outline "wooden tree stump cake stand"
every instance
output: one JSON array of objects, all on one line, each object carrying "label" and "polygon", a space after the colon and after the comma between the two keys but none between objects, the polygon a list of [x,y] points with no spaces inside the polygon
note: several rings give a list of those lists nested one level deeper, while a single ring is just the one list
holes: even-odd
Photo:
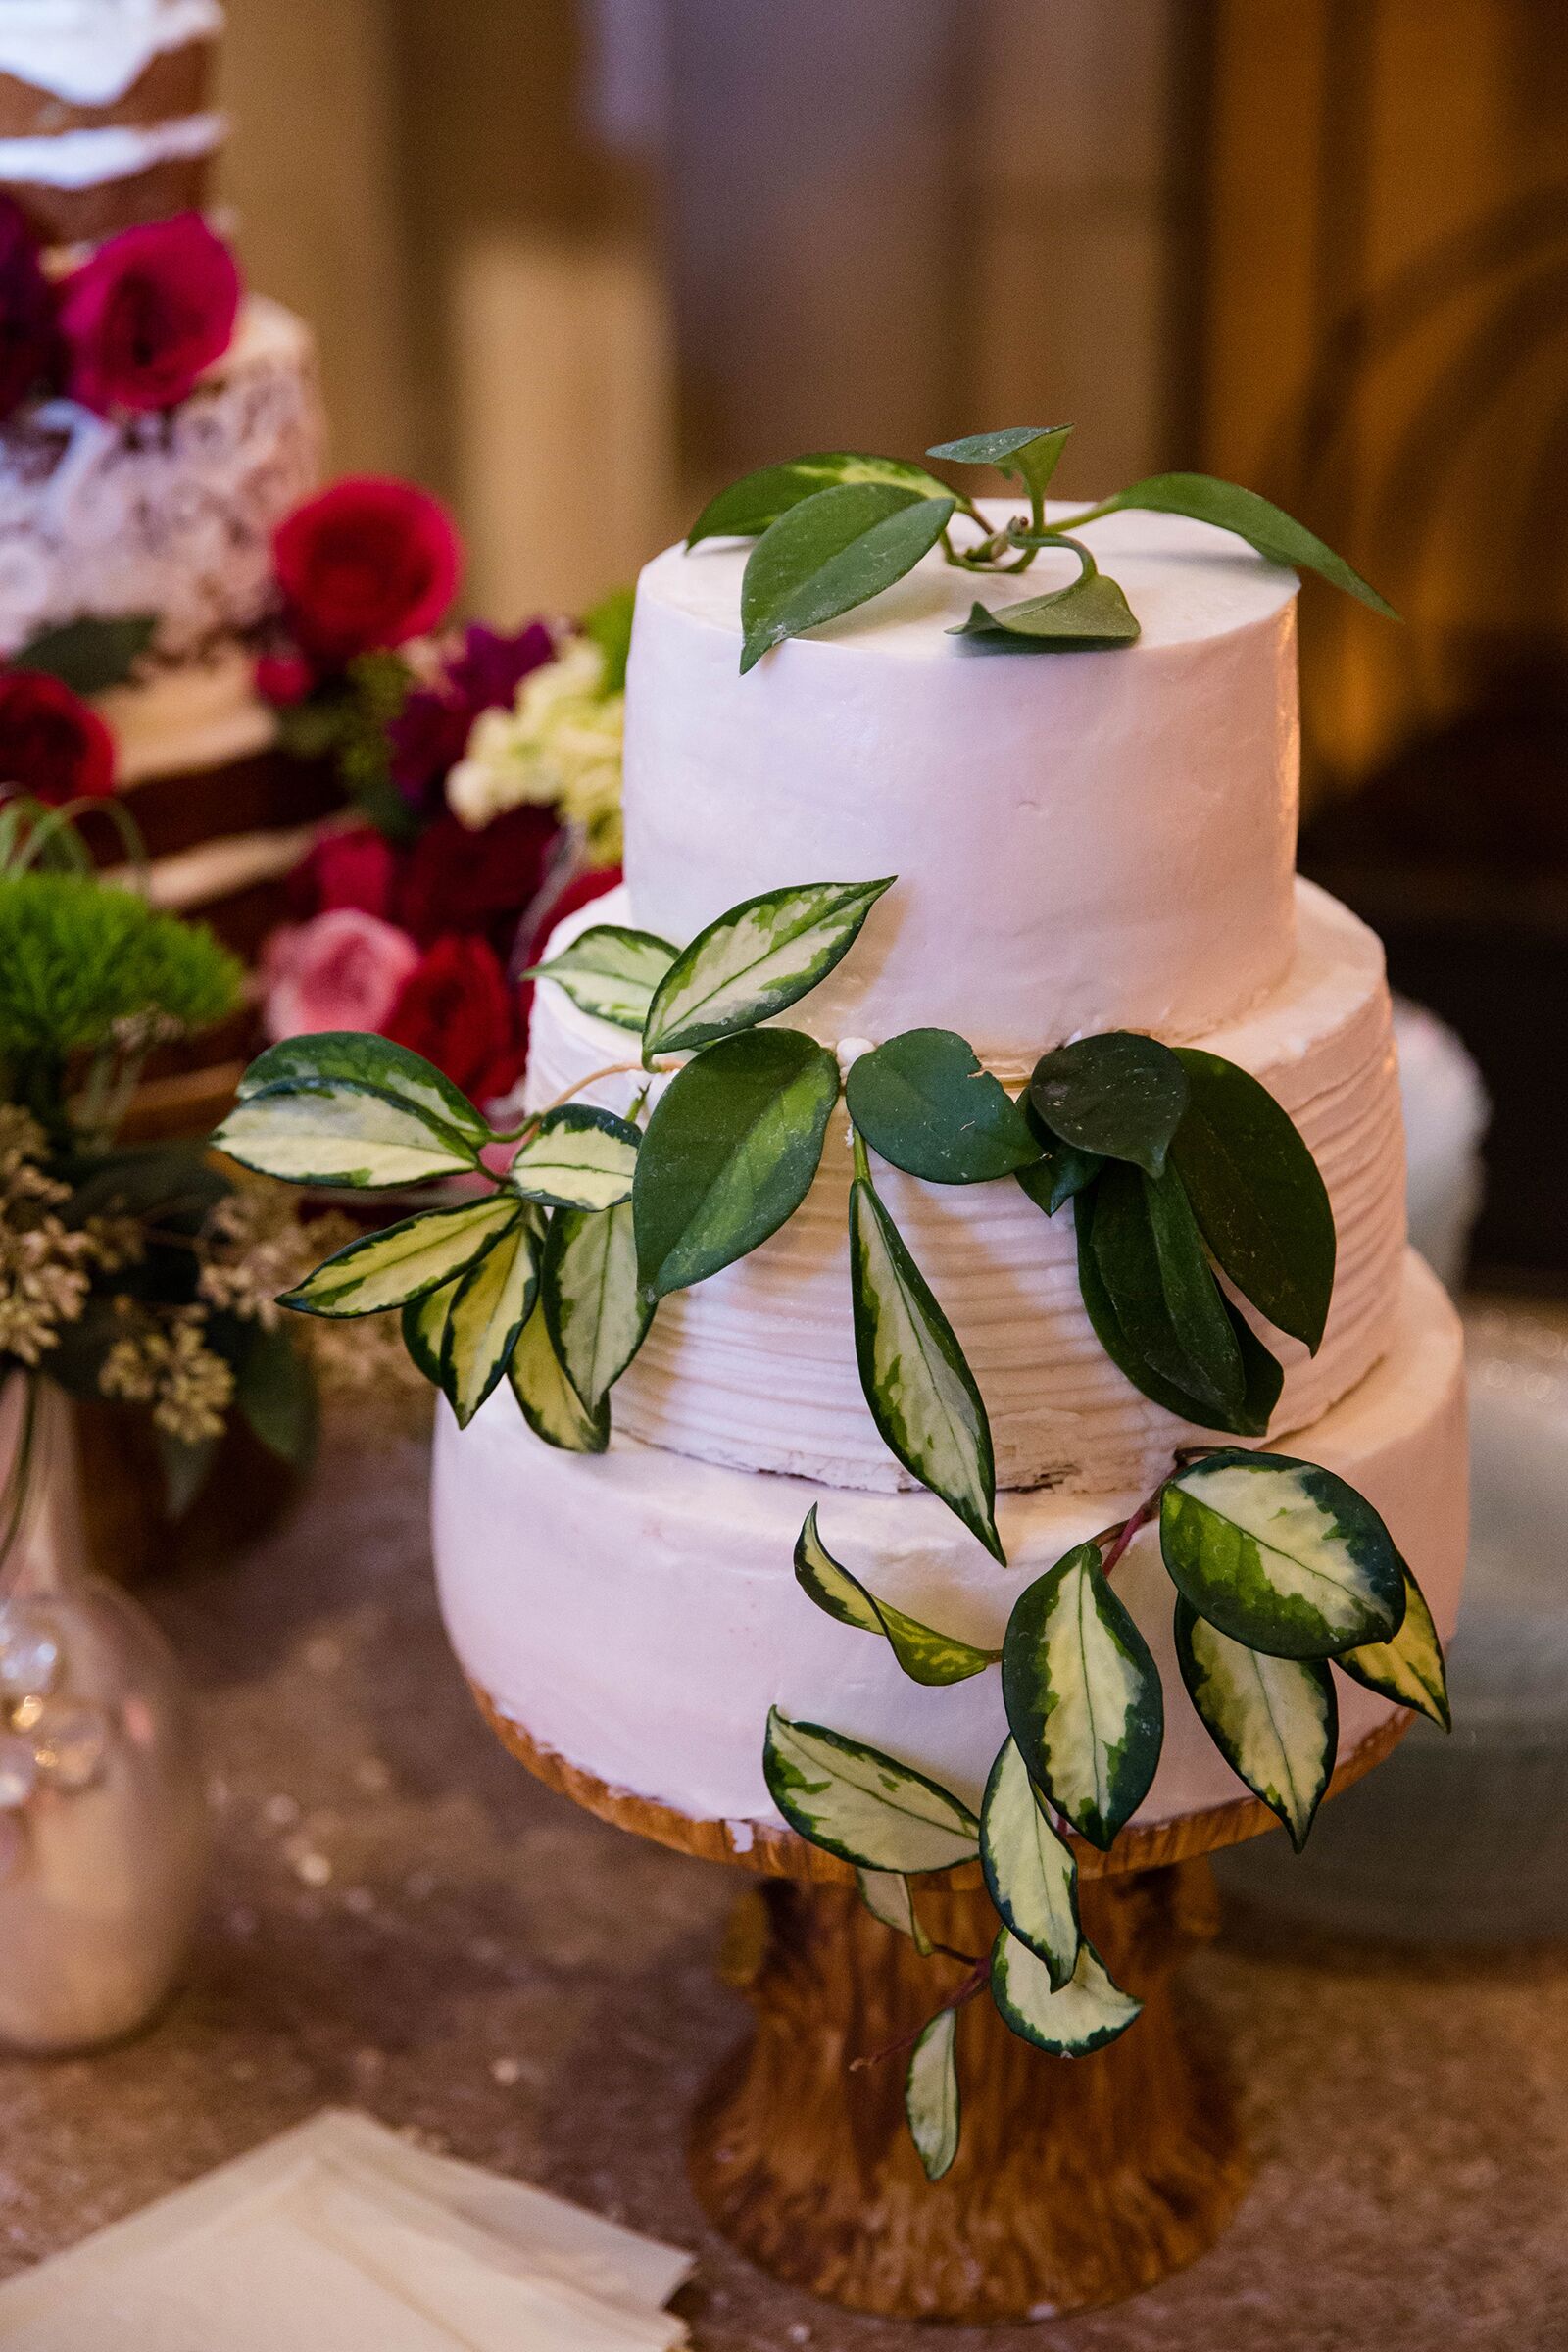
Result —
[{"label": "wooden tree stump cake stand", "polygon": [[[1047,2056],[1010,2033],[989,1999],[967,2002],[957,2023],[962,2142],[947,2177],[928,2183],[905,2128],[902,2055],[859,2068],[851,2062],[908,2040],[968,1972],[956,1960],[919,1957],[909,1939],[874,1918],[858,1897],[851,1869],[781,1827],[698,1821],[602,1783],[538,1744],[475,1687],[479,1708],[504,1744],[543,1782],[602,1819],[692,1856],[738,1864],[767,1881],[739,1917],[727,1975],[744,1988],[757,2014],[756,2032],[707,2088],[693,2119],[689,2163],[698,2197],[720,2230],[771,2275],[852,2309],[897,2318],[983,2323],[1042,2318],[1109,2303],[1151,2287],[1205,2251],[1221,2233],[1249,2179],[1221,2054],[1205,2049],[1172,1984],[1179,1961],[1217,1926],[1208,1853],[1277,1826],[1267,1808],[1250,1796],[1163,1825],[1128,1828],[1105,1855],[1073,1835],[1085,1929],[1117,1982],[1144,2001],[1143,2013],[1123,2037],[1082,2059]],[[976,1865],[916,1881],[920,1920],[938,1941],[975,1956],[987,1951],[999,1926]],[[1389,1754],[1410,1720],[1397,1710],[1337,1766],[1328,1794],[1348,1787]]]}]

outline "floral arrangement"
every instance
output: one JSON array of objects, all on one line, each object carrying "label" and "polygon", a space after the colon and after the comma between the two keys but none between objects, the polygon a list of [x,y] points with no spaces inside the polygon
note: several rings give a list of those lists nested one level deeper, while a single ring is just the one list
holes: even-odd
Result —
[{"label": "floral arrangement", "polygon": [[359,476],[338,482],[288,516],[275,539],[282,620],[257,679],[279,712],[285,742],[302,756],[333,759],[360,821],[323,833],[297,870],[291,887],[296,918],[270,941],[263,961],[264,1021],[272,1038],[342,1027],[376,1031],[426,1055],[475,1102],[504,1097],[521,1076],[529,994],[511,977],[542,927],[618,880],[620,744],[630,596],[612,597],[577,628],[536,619],[514,633],[443,627],[462,575],[463,550],[452,519],[429,494],[400,481]]}]

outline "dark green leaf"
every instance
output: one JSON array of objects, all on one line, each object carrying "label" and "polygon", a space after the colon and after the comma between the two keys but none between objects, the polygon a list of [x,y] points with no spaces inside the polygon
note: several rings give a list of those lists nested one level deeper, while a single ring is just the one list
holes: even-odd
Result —
[{"label": "dark green leaf", "polygon": [[1031,1106],[1052,1133],[1080,1150],[1134,1163],[1152,1177],[1161,1173],[1172,1138],[1188,1103],[1188,1080],[1181,1062],[1170,1049],[1139,1033],[1115,1031],[1073,1042],[1045,1054],[1035,1067],[1028,1090]]},{"label": "dark green leaf", "polygon": [[1407,1565],[1403,1566],[1406,1608],[1397,1633],[1390,1642],[1338,1652],[1334,1662],[1352,1679],[1371,1690],[1424,1715],[1446,1732],[1451,1729],[1444,1654],[1429,1606]]},{"label": "dark green leaf", "polygon": [[1341,1478],[1318,1466],[1287,1456],[1226,1448],[1189,1466],[1166,1485],[1161,1499],[1161,1544],[1166,1565],[1179,1590],[1210,1624],[1251,1648],[1290,1658],[1322,1658],[1358,1646],[1390,1642],[1401,1626],[1405,1602],[1404,1566],[1378,1512]]},{"label": "dark green leaf", "polygon": [[1052,428],[1024,427],[1004,429],[965,437],[927,449],[928,456],[955,464],[990,466],[1023,484],[1033,500],[1042,502],[1073,427],[1066,425]]},{"label": "dark green leaf", "polygon": [[1212,1256],[1243,1294],[1269,1321],[1316,1350],[1324,1330],[1334,1282],[1336,1238],[1333,1210],[1317,1166],[1291,1118],[1260,1083],[1234,1063],[1196,1049],[1176,1049],[1189,1085],[1188,1105],[1169,1149]]},{"label": "dark green leaf", "polygon": [[905,1032],[854,1061],[846,1085],[846,1102],[852,1120],[870,1145],[897,1167],[929,1181],[959,1184],[991,1181],[1039,1161],[1041,1150],[1022,1111],[993,1075],[985,1070],[966,1042],[951,1030],[931,1028]]},{"label": "dark green leaf", "polygon": [[726,910],[682,951],[659,984],[648,1010],[644,1034],[644,1061],[667,1052],[691,1050],[771,1019],[820,983],[854,945],[873,905],[893,885],[891,877],[864,883],[824,883],[777,888]]},{"label": "dark green leaf", "polygon": [[[1162,1378],[1149,1365],[1123,1329],[1100,1272],[1093,1244],[1099,1183],[1078,1197],[1075,1206],[1078,1279],[1086,1312],[1102,1348],[1136,1388],[1164,1409],[1199,1427],[1213,1426],[1206,1418],[1212,1407]],[[1223,1303],[1240,1352],[1246,1378],[1244,1397],[1230,1435],[1264,1436],[1283,1384],[1283,1370],[1228,1299]]]},{"label": "dark green leaf", "polygon": [[1165,1385],[1200,1402],[1201,1426],[1231,1430],[1245,1398],[1246,1379],[1239,1348],[1178,1176],[1171,1167],[1153,1181],[1128,1163],[1119,1161],[1105,1167],[1083,1213],[1096,1265],[1119,1328],[1136,1360]]},{"label": "dark green leaf", "polygon": [[743,674],[781,641],[834,618],[877,596],[913,568],[938,541],[956,508],[953,496],[920,498],[912,491],[880,483],[855,483],[821,491],[790,510],[767,529],[749,557],[742,584]]},{"label": "dark green leaf", "polygon": [[1074,2057],[1089,2054],[1118,2037],[1139,2016],[1142,2004],[1115,1985],[1091,1943],[1084,1937],[1070,1983],[1055,1990],[1046,1964],[1004,1926],[994,1947],[991,1977],[993,1997],[1004,2021],[1014,2034],[1052,2054]]},{"label": "dark green leaf", "polygon": [[926,2178],[933,2182],[945,2177],[957,2153],[960,2126],[960,2098],[956,2060],[956,2011],[950,2007],[939,2011],[921,2031],[909,2058],[906,2076],[905,2102],[907,2125]]},{"label": "dark green leaf", "polygon": [[852,1188],[850,1218],[854,1323],[860,1383],[878,1429],[897,1459],[949,1505],[1000,1561],[1005,1558],[995,1523],[995,1468],[993,1445],[984,1403],[956,1336],[869,1181],[858,1175]]},{"label": "dark green leaf", "polygon": [[253,1324],[235,1367],[235,1404],[255,1436],[277,1457],[296,1467],[308,1467],[316,1451],[318,1419],[316,1382],[309,1363],[287,1327],[274,1327],[270,1332]]},{"label": "dark green leaf", "polygon": [[794,1563],[798,1582],[815,1604],[839,1623],[887,1638],[905,1674],[925,1686],[949,1686],[971,1678],[999,1659],[1002,1652],[981,1647],[936,1631],[876,1596],[828,1552],[818,1530],[816,1505],[811,1506],[795,1546]]},{"label": "dark green leaf", "polygon": [[805,1198],[818,1169],[827,1123],[838,1097],[839,1073],[833,1054],[802,1033],[768,1027],[710,1045],[676,1074],[652,1113],[638,1157],[633,1200],[640,1281],[654,1298],[705,1279],[759,1246],[782,1225]]},{"label": "dark green leaf", "polygon": [[515,1344],[507,1370],[508,1379],[529,1429],[542,1441],[558,1448],[587,1454],[605,1453],[611,1438],[611,1414],[608,1396],[594,1414],[586,1410],[556,1356],[543,1313],[535,1306]]},{"label": "dark green leaf", "polygon": [[687,547],[712,536],[758,537],[788,511],[824,489],[848,483],[882,483],[920,498],[948,496],[947,485],[919,466],[898,460],[860,453],[819,453],[752,472],[716,495],[702,512],[687,537]]},{"label": "dark green leaf", "polygon": [[640,1348],[655,1312],[639,1289],[632,1206],[626,1201],[597,1213],[562,1209],[551,1220],[541,1278],[542,1304],[556,1356],[590,1415],[596,1411]]},{"label": "dark green leaf", "polygon": [[979,1823],[960,1801],[926,1776],[873,1747],[817,1725],[790,1720],[775,1706],[769,1713],[762,1760],[769,1793],[786,1821],[810,1842],[858,1867],[907,1874],[949,1868],[976,1858]]},{"label": "dark green leaf", "polygon": [[1026,1589],[1013,1607],[1004,1643],[1003,1690],[1009,1728],[1032,1780],[1059,1812],[1093,1844],[1105,1850],[1146,1795],[1158,1762],[1164,1726],[1159,1671],[1125,1606],[1103,1574],[1097,1544],[1078,1544]]},{"label": "dark green leaf", "polygon": [[1130,509],[1159,512],[1189,516],[1236,533],[1272,563],[1311,570],[1388,618],[1399,618],[1394,608],[1347,563],[1306,528],[1259,495],[1241,486],[1204,474],[1176,472],[1148,477],[1115,494],[1093,509],[1093,516],[1074,516],[1074,529],[1100,514]]},{"label": "dark green leaf", "polygon": [[1081,1941],[1077,1895],[1077,1871],[1072,1852],[1048,1820],[1015,1740],[1009,1738],[999,1752],[987,1785],[981,1818],[981,1860],[988,1888],[1003,1923],[1046,1964],[1054,1988],[1059,1989],[1073,1978]]},{"label": "dark green leaf", "polygon": [[50,674],[79,696],[90,697],[126,682],[157,632],[158,620],[154,613],[108,617],[84,615],[65,624],[44,629],[9,657],[7,667]]},{"label": "dark green leaf", "polygon": [[1054,1135],[1039,1117],[1026,1092],[1019,1102],[1043,1156],[1033,1166],[1016,1171],[1016,1180],[1028,1198],[1050,1217],[1088,1186],[1105,1163],[1100,1154],[1079,1150]]},{"label": "dark green leaf", "polygon": [[992,608],[976,600],[967,618],[947,632],[975,644],[978,650],[1052,653],[1079,653],[1113,650],[1135,643],[1142,632],[1118,583],[1096,570],[1055,591],[1021,602]]},{"label": "dark green leaf", "polygon": [[1286,1825],[1296,1850],[1302,1848],[1334,1766],[1338,1740],[1337,1702],[1330,1670],[1323,1662],[1262,1654],[1217,1631],[1179,1594],[1175,1604],[1175,1645],[1183,1679],[1200,1720],[1238,1778]]}]

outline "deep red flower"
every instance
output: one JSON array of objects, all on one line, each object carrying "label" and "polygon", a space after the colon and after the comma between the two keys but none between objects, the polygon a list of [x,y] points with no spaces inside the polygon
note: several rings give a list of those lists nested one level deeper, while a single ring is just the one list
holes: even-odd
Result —
[{"label": "deep red flower", "polygon": [[279,709],[291,708],[306,699],[315,682],[315,674],[310,664],[297,654],[265,654],[257,659],[254,667],[254,681],[257,692],[263,700]]},{"label": "deep red flower", "polygon": [[164,410],[186,398],[202,371],[224,353],[233,337],[242,285],[232,253],[193,211],[127,229],[104,242],[62,286],[58,318],[68,350],[67,388],[72,397],[99,413]]},{"label": "deep red flower", "polygon": [[521,1074],[525,1048],[514,999],[498,957],[484,939],[470,935],[437,938],[404,985],[383,1029],[386,1037],[426,1056],[479,1105],[508,1092]]},{"label": "deep red flower", "polygon": [[371,826],[364,825],[322,835],[291,874],[288,885],[292,910],[301,919],[340,908],[354,908],[386,919],[391,913],[396,868],[396,855],[385,837]]},{"label": "deep red flower", "polygon": [[114,790],[115,748],[110,732],[96,712],[60,680],[43,672],[13,669],[0,671],[0,796],[10,789],[56,806],[79,797],[103,797]]},{"label": "deep red flower", "polygon": [[338,668],[361,653],[400,645],[435,626],[450,606],[462,570],[462,549],[454,524],[439,502],[414,485],[387,478],[365,476],[345,478],[295,510],[280,526],[274,540],[275,569],[289,621],[300,646],[321,668]]},{"label": "deep red flower", "polygon": [[562,832],[553,809],[529,805],[512,809],[478,832],[467,829],[448,812],[437,819],[415,844],[404,864],[396,893],[395,920],[425,945],[446,932],[485,932],[503,952],[544,883]]},{"label": "deep red flower", "polygon": [[59,342],[55,295],[40,266],[36,242],[25,217],[12,198],[0,194],[0,422],[11,416],[23,400],[50,374],[58,356]]}]

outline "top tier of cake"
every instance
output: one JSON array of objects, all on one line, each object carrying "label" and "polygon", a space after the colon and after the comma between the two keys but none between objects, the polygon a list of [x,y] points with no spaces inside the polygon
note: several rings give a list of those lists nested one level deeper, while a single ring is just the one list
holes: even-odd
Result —
[{"label": "top tier of cake", "polygon": [[208,193],[211,164],[222,137],[222,120],[209,110],[209,95],[223,13],[217,0],[0,0],[0,185],[21,203],[44,237],[63,243],[96,239],[127,226],[203,204]]},{"label": "top tier of cake", "polygon": [[1129,650],[1063,655],[979,653],[947,633],[978,597],[995,606],[1068,583],[1073,558],[1048,553],[1022,580],[962,573],[934,554],[874,603],[771,652],[749,676],[739,675],[741,579],[749,550],[727,541],[666,551],[641,576],[628,680],[625,768],[626,867],[633,921],[679,944],[739,900],[788,883],[899,876],[843,966],[800,1007],[801,1023],[826,1038],[884,1038],[911,1025],[951,1025],[1004,1075],[1066,1037],[1125,1026],[1180,1041],[1236,1016],[1281,983],[1293,962],[1298,744],[1294,574],[1265,563],[1230,534],[1181,518],[1129,512],[1098,522],[1089,535],[1099,561],[1123,585],[1143,634]]}]

